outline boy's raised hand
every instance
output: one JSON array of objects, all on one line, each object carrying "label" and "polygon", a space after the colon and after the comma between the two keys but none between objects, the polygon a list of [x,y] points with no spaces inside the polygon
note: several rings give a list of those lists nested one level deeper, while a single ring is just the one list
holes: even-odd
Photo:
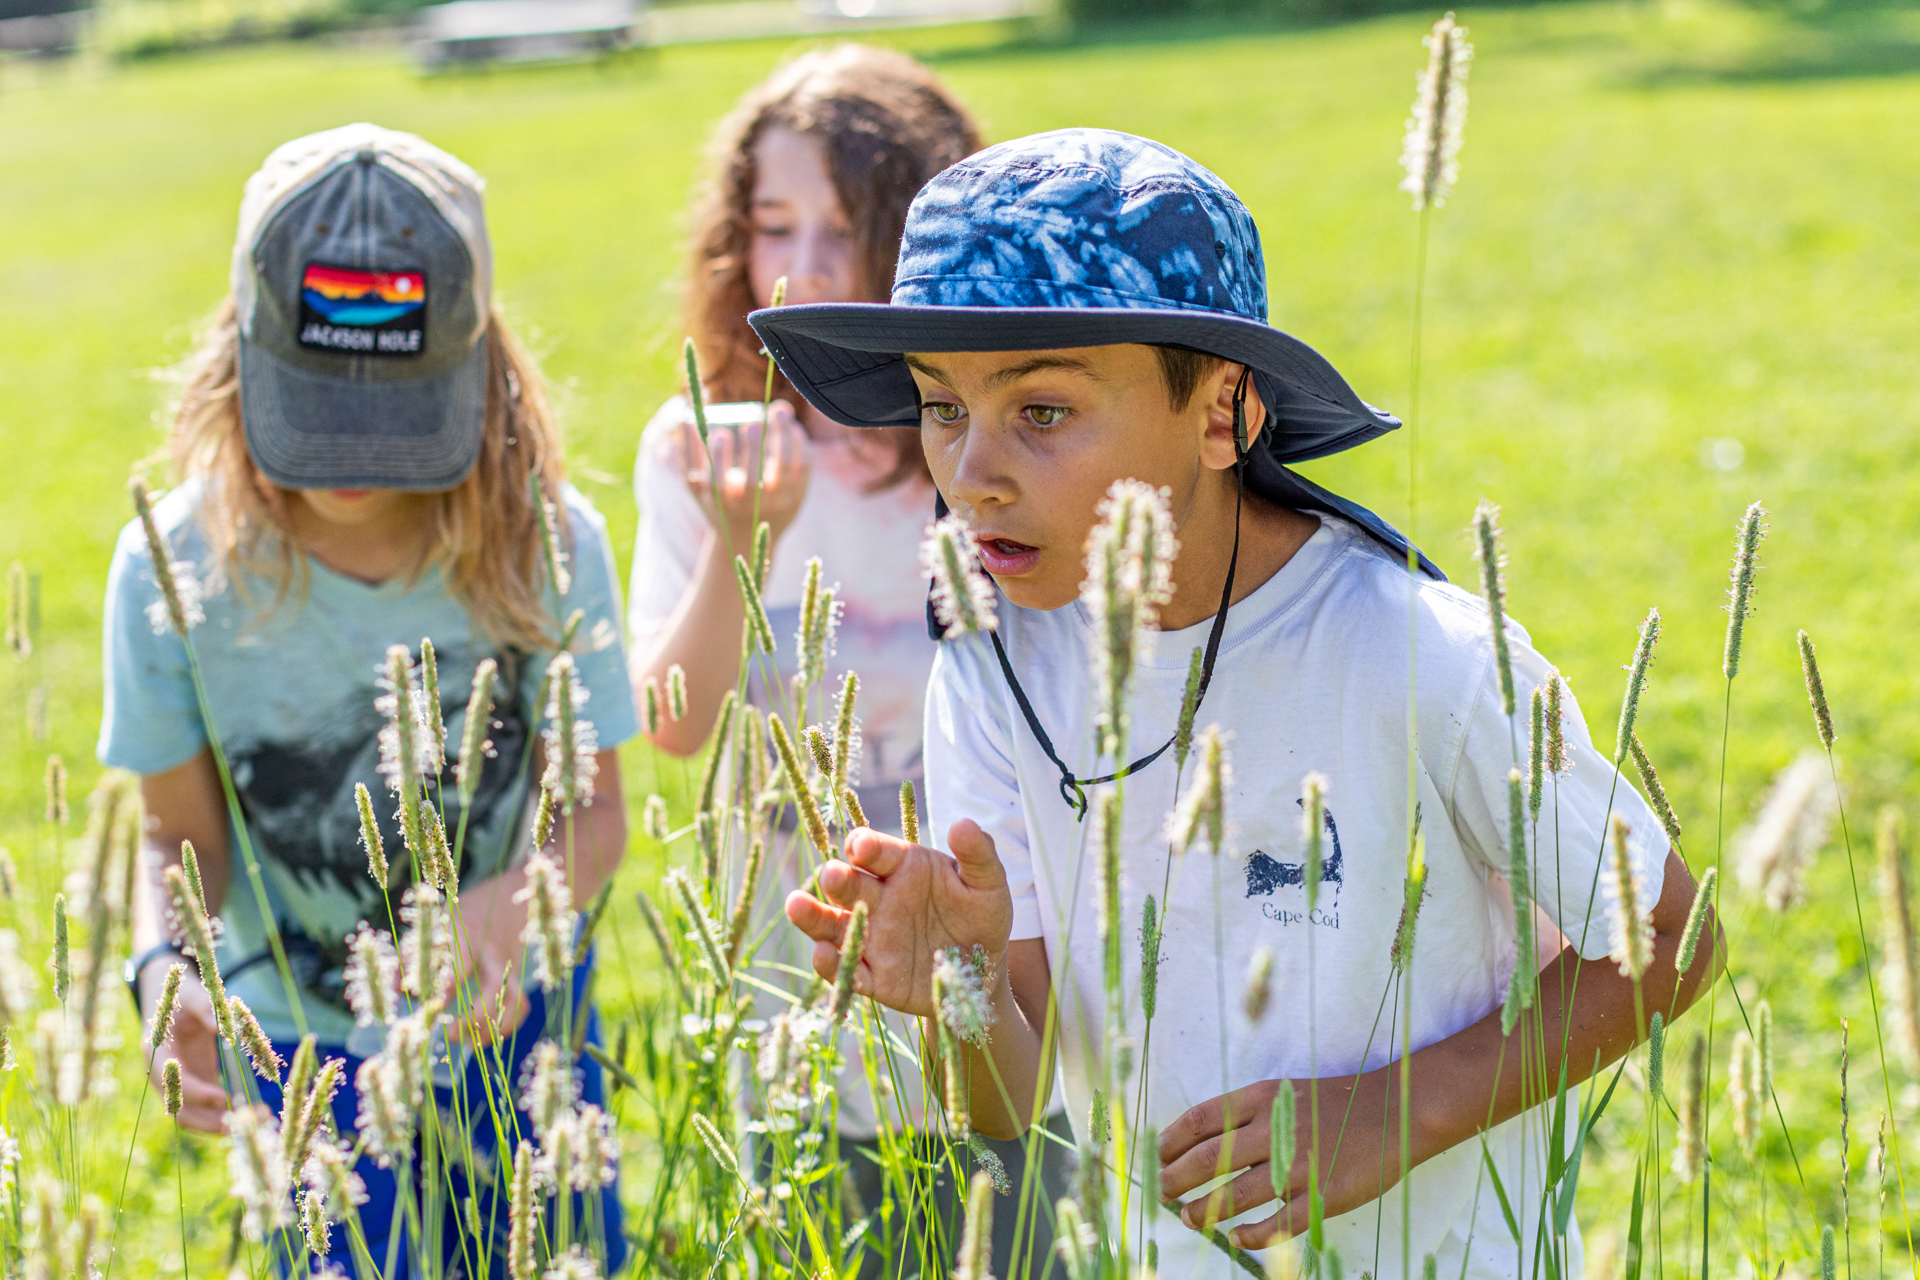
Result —
[{"label": "boy's raised hand", "polygon": [[953,856],[864,828],[848,835],[844,858],[827,861],[818,876],[821,898],[797,890],[785,901],[788,918],[815,942],[813,966],[824,978],[834,979],[850,915],[856,902],[867,902],[869,919],[862,959],[855,976],[855,992],[914,1017],[932,1015],[931,978],[934,951],[949,947],[984,947],[993,973],[1002,973],[1012,924],[1012,904],[1004,870],[989,836],[970,820],[951,827],[948,840]]}]

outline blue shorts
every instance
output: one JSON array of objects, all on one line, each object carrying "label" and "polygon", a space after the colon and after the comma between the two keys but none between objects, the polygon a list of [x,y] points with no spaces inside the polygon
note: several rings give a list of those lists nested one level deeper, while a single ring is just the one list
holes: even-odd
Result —
[{"label": "blue shorts", "polygon": [[[466,1140],[441,1128],[442,1173],[440,1198],[446,1206],[441,1222],[423,1224],[429,1249],[437,1242],[447,1279],[492,1280],[507,1275],[508,1193],[516,1134],[530,1137],[524,1110],[517,1115],[518,1130],[507,1130],[504,1144],[486,1099],[519,1096],[526,1060],[547,1032],[549,1005],[536,986],[528,991],[530,1013],[499,1055],[491,1050],[468,1057],[458,1100],[471,1114],[457,1114],[455,1089],[436,1084],[434,1094],[442,1115],[466,1129]],[[365,1184],[368,1201],[358,1209],[369,1253],[376,1266],[384,1266],[392,1233],[400,1233],[397,1268],[386,1280],[416,1280],[412,1264],[413,1242],[407,1237],[396,1200],[398,1166],[382,1170],[370,1156],[361,1158],[354,1169]],[[576,1236],[586,1235],[607,1276],[617,1275],[629,1255],[616,1181],[595,1195],[573,1194],[570,1212]],[[344,1058],[344,1081],[332,1104],[335,1126],[348,1141],[357,1124],[358,1097],[354,1078],[363,1060],[338,1046],[320,1045],[319,1059]],[[606,1087],[603,1069],[583,1053],[576,1065],[581,1102],[605,1106]],[[374,1280],[359,1276],[346,1223],[334,1223],[327,1259],[356,1280]],[[583,1002],[576,1015],[587,1018],[586,1043],[603,1044],[598,1010]],[[255,1078],[261,1100],[278,1114],[283,1101],[280,1087]],[[448,1148],[471,1144],[474,1173],[445,1156]],[[574,973],[573,992],[586,993],[592,955]],[[475,1239],[462,1200],[472,1196],[483,1239]],[[558,1200],[547,1201],[543,1223],[549,1233],[557,1220]],[[308,1259],[296,1228],[292,1239],[304,1273]],[[275,1042],[275,1050],[289,1063],[297,1045]],[[560,1037],[560,1019],[555,1016],[552,1036]],[[412,1167],[417,1180],[421,1161],[416,1157]]]}]

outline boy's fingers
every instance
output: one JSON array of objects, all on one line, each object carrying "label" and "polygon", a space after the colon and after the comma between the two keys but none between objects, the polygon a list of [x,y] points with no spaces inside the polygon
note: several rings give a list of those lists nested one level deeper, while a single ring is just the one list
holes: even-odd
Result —
[{"label": "boy's fingers", "polygon": [[[905,863],[908,852],[913,848],[897,837],[888,836],[868,828],[859,828],[847,836],[845,846],[848,863],[871,876],[883,878],[896,873]],[[826,876],[823,868],[822,885],[826,886]]]},{"label": "boy's fingers", "polygon": [[877,905],[879,882],[873,875],[866,874],[845,862],[835,859],[823,864],[818,876],[819,886],[824,898],[833,905],[849,911],[861,900],[866,900],[870,907]]},{"label": "boy's fingers", "polygon": [[974,821],[962,819],[949,828],[949,847],[958,864],[962,881],[971,889],[982,890],[1003,887],[1005,883],[1005,871],[996,853],[993,840]]},{"label": "boy's fingers", "polygon": [[1181,1215],[1183,1222],[1191,1228],[1198,1229],[1206,1225],[1231,1219],[1256,1206],[1275,1199],[1268,1172],[1269,1162],[1261,1161],[1228,1184],[1194,1200],[1185,1206]]},{"label": "boy's fingers", "polygon": [[1163,1164],[1171,1164],[1197,1143],[1220,1135],[1225,1131],[1263,1120],[1268,1116],[1278,1083],[1269,1081],[1242,1088],[1196,1105],[1181,1115],[1161,1133],[1160,1151]]},{"label": "boy's fingers", "polygon": [[1282,1221],[1288,1211],[1284,1210],[1258,1222],[1240,1225],[1229,1232],[1229,1239],[1236,1247],[1248,1250],[1266,1248],[1287,1238],[1290,1233],[1287,1223]]},{"label": "boy's fingers", "polygon": [[223,1107],[216,1108],[190,1105],[183,1107],[178,1117],[178,1121],[182,1127],[191,1130],[211,1134],[219,1134],[225,1132],[224,1117],[227,1110]]},{"label": "boy's fingers", "polygon": [[845,913],[831,907],[802,890],[796,890],[786,898],[785,910],[789,920],[807,936],[830,948],[837,947],[845,929]]},{"label": "boy's fingers", "polygon": [[[834,945],[824,941],[818,941],[814,946],[812,960],[815,971],[821,978],[831,981],[836,979],[838,972],[840,953]],[[856,973],[856,989],[858,986],[858,977]]]}]

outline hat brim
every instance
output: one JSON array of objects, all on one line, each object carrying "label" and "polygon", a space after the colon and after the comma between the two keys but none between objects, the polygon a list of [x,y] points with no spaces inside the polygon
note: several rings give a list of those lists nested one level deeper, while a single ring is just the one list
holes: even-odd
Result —
[{"label": "hat brim", "polygon": [[916,388],[902,355],[907,352],[1020,351],[1135,343],[1182,346],[1248,365],[1270,414],[1266,446],[1279,462],[1305,461],[1357,446],[1399,426],[1399,419],[1362,401],[1330,363],[1303,342],[1268,325],[1220,312],[1156,307],[920,307],[870,303],[788,305],[753,312],[748,319],[785,376],[808,401],[834,421],[853,427],[916,427],[921,423]]},{"label": "hat brim", "polygon": [[445,491],[464,481],[477,460],[483,438],[488,367],[487,344],[478,340],[467,357],[445,373],[420,378],[361,381],[317,374],[283,361],[242,337],[239,354],[241,408],[251,459],[271,482],[286,488],[375,488],[422,492]]}]

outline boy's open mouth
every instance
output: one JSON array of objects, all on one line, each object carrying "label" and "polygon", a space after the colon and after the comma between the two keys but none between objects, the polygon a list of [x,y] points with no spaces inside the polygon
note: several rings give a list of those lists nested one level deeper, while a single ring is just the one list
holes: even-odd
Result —
[{"label": "boy's open mouth", "polygon": [[985,569],[994,576],[1016,576],[1030,570],[1038,559],[1039,548],[1006,537],[988,534],[976,535],[976,544]]}]

